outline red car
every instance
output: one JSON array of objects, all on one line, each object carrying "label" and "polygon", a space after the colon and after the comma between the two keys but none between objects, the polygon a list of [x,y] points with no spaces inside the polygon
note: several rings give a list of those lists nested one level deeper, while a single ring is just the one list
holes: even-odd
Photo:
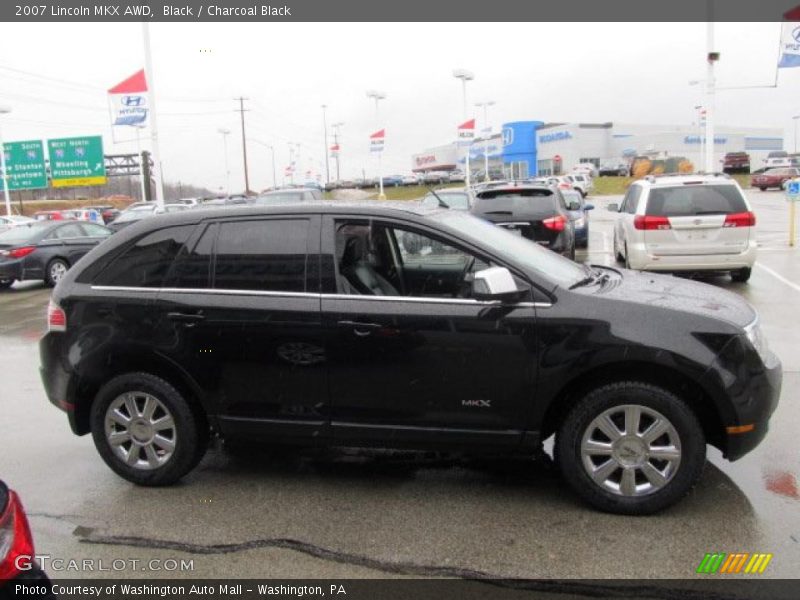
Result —
[{"label": "red car", "polygon": [[51,210],[49,211],[38,211],[34,213],[33,218],[38,221],[53,220],[64,220],[65,218],[64,214],[60,211],[56,210]]},{"label": "red car", "polygon": [[800,169],[793,167],[782,167],[778,168],[771,168],[762,173],[751,176],[751,187],[758,188],[763,192],[768,188],[773,188],[782,189],[783,185],[786,181],[796,177],[800,177]]}]

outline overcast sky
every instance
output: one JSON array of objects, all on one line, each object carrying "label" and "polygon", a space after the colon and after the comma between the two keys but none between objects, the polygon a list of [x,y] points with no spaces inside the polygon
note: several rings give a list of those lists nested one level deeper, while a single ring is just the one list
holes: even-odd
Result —
[{"label": "overcast sky", "polygon": [[[342,122],[342,178],[376,174],[376,160],[368,154],[368,135],[378,128],[373,104],[365,97],[368,89],[379,89],[389,96],[381,102],[380,125],[387,127],[384,173],[409,173],[411,153],[452,141],[462,116],[461,84],[451,75],[454,68],[468,68],[476,77],[468,86],[468,102],[495,100],[488,117],[495,130],[505,121],[520,120],[688,124],[695,120],[694,106],[703,103],[702,89],[687,82],[705,77],[705,24],[555,24],[551,23],[465,24],[392,23],[388,24],[240,24],[154,23],[151,32],[162,158],[165,178],[219,189],[225,182],[224,153],[219,128],[229,128],[228,149],[233,190],[244,189],[239,118],[233,97],[245,96],[247,137],[275,147],[279,184],[289,155],[289,142],[301,143],[301,168],[324,173],[322,104],[328,104],[328,124]],[[112,141],[105,90],[144,66],[140,24],[5,24],[0,25],[0,101],[14,110],[1,118],[6,141],[75,135],[104,134],[107,152],[136,152],[131,128],[115,128],[116,145]],[[717,72],[719,86],[772,85],[775,79],[780,24],[776,23],[717,24],[716,48],[722,55]],[[783,128],[788,150],[794,144],[792,115],[800,114],[800,69],[781,70],[778,88],[722,91],[717,96],[717,123],[732,126]],[[272,185],[271,151],[254,141],[247,144],[252,189],[260,189]]]}]

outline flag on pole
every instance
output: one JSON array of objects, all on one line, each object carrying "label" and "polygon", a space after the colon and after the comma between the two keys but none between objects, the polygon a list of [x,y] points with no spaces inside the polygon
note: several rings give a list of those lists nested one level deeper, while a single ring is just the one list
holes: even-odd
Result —
[{"label": "flag on pole", "polygon": [[475,119],[471,119],[458,126],[457,133],[457,143],[460,145],[470,145],[475,137]]},{"label": "flag on pole", "polygon": [[785,68],[800,67],[800,23],[796,22],[783,22],[782,27],[780,45],[781,57],[777,68]]},{"label": "flag on pole", "polygon": [[370,152],[383,152],[384,148],[385,138],[385,129],[382,129],[370,135]]},{"label": "flag on pole", "polygon": [[337,157],[339,154],[340,150],[340,146],[339,144],[335,144],[330,147],[330,156],[333,157]]},{"label": "flag on pole", "polygon": [[108,90],[108,95],[112,116],[112,126],[133,126],[142,127],[146,126],[149,112],[147,93],[148,89],[144,70],[140,70],[123,81]]}]

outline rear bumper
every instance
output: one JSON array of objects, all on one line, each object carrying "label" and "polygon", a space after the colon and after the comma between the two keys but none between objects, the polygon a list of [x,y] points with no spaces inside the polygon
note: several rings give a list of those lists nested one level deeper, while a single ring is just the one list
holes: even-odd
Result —
[{"label": "rear bumper", "polygon": [[86,432],[79,427],[74,400],[75,396],[75,379],[72,373],[63,367],[59,359],[62,333],[49,332],[39,342],[40,356],[40,375],[48,400],[55,406],[66,412],[71,429],[77,435],[81,435]]},{"label": "rear bumper", "polygon": [[751,240],[748,244],[746,250],[740,253],[728,254],[686,255],[654,255],[647,251],[645,244],[635,244],[628,246],[628,256],[631,269],[654,271],[728,271],[752,267],[756,260],[757,248],[755,240]]},{"label": "rear bumper", "polygon": [[22,264],[24,259],[14,259],[6,261],[0,262],[0,280],[5,280],[9,279],[20,280],[23,278],[23,269]]}]

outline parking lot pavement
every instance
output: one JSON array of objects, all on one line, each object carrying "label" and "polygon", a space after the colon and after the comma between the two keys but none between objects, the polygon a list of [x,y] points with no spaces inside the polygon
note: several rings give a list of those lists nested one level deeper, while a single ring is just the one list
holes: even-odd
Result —
[{"label": "parking lot pavement", "polygon": [[[250,450],[233,454],[216,448],[182,484],[166,488],[140,489],[116,477],[97,456],[90,437],[74,438],[63,414],[47,403],[38,378],[37,339],[41,333],[49,290],[38,284],[19,285],[0,294],[0,363],[2,367],[0,476],[20,492],[30,515],[38,552],[54,557],[102,560],[106,567],[114,560],[193,559],[193,571],[142,571],[148,565],[119,562],[124,572],[101,571],[92,576],[137,576],[382,577],[398,575],[488,575],[524,577],[691,577],[705,552],[773,552],[766,576],[796,576],[800,555],[800,455],[796,444],[800,411],[800,354],[797,350],[800,333],[795,307],[800,303],[800,251],[786,247],[787,208],[781,193],[748,192],[757,216],[761,253],[749,284],[734,284],[726,277],[710,278],[707,283],[741,294],[757,307],[771,345],[785,363],[784,392],[765,443],[740,461],[729,464],[713,449],[701,482],[686,500],[658,515],[640,518],[601,514],[583,506],[545,462],[472,461],[397,453],[333,452],[305,455]],[[613,265],[610,234],[615,215],[604,209],[615,198],[594,198],[589,251],[578,259]],[[86,576],[86,572],[53,572],[51,576]]]}]

